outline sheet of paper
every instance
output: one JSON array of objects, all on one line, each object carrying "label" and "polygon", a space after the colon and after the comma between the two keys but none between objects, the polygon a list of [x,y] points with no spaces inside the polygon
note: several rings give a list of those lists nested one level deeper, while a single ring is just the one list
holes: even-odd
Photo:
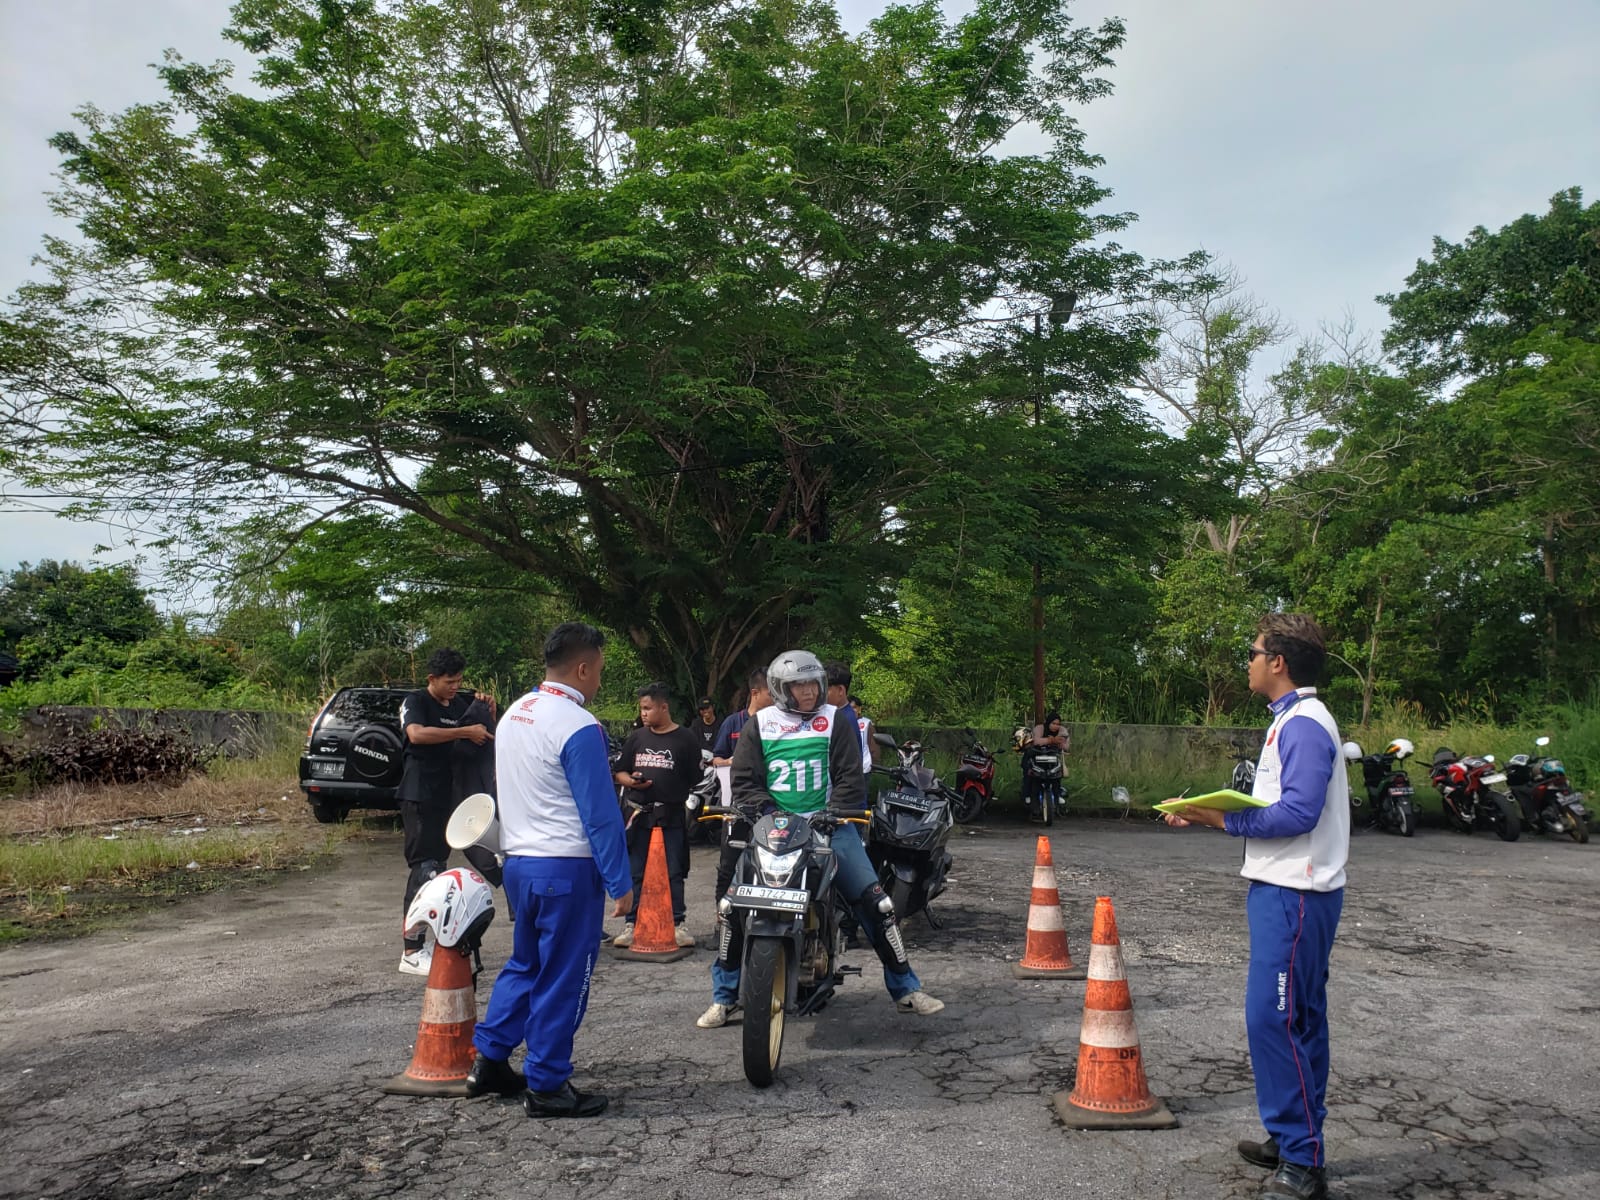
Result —
[{"label": "sheet of paper", "polygon": [[1222,789],[1205,795],[1186,797],[1153,805],[1154,810],[1166,813],[1181,813],[1183,809],[1194,807],[1210,808],[1226,812],[1267,806],[1266,802],[1232,789]]}]

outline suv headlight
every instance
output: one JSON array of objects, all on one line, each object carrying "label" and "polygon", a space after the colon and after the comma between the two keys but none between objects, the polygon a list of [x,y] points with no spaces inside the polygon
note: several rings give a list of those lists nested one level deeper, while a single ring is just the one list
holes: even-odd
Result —
[{"label": "suv headlight", "polygon": [[764,874],[786,879],[798,866],[805,853],[804,848],[783,854],[775,854],[763,847],[756,846],[757,861]]}]

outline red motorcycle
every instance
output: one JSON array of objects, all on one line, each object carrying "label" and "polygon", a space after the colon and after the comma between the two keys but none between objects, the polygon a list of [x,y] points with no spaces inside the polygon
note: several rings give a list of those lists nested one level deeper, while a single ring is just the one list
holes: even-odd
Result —
[{"label": "red motorcycle", "polygon": [[971,745],[961,758],[956,775],[956,795],[952,803],[952,814],[957,822],[968,823],[977,820],[994,793],[995,755],[984,746],[970,727],[966,732],[972,739]]},{"label": "red motorcycle", "polygon": [[1456,831],[1469,834],[1479,827],[1494,830],[1503,841],[1517,841],[1521,831],[1521,820],[1517,808],[1508,796],[1495,788],[1506,783],[1506,775],[1496,769],[1493,755],[1460,757],[1448,747],[1441,747],[1435,752],[1430,781],[1440,792],[1447,821]]}]

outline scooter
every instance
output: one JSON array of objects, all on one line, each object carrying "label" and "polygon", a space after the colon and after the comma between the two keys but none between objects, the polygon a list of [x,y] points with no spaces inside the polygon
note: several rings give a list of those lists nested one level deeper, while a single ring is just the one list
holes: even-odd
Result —
[{"label": "scooter", "polygon": [[1518,754],[1508,760],[1506,774],[1509,789],[1521,806],[1525,826],[1535,832],[1569,836],[1581,844],[1588,842],[1590,814],[1584,803],[1584,794],[1573,790],[1562,761],[1545,755],[1542,750],[1551,743],[1548,735],[1536,738],[1536,755]]},{"label": "scooter", "polygon": [[1023,774],[1023,801],[1026,809],[1037,810],[1039,819],[1047,827],[1052,825],[1062,803],[1062,782],[1066,773],[1063,763],[1063,752],[1053,748],[1033,748],[1029,746],[1027,730],[1019,728],[1013,736],[1014,747],[1022,754]]},{"label": "scooter", "polygon": [[873,741],[896,750],[901,760],[898,766],[873,765],[873,773],[887,775],[893,784],[878,793],[871,811],[867,850],[885,893],[891,898],[896,915],[903,921],[921,911],[935,929],[940,927],[928,903],[943,892],[952,858],[946,847],[954,824],[953,805],[958,796],[938,780],[934,772],[922,764],[920,743],[910,742],[898,747],[891,736],[875,733]]},{"label": "scooter", "polygon": [[1494,789],[1495,785],[1507,783],[1507,775],[1495,770],[1494,755],[1460,757],[1448,747],[1440,747],[1434,754],[1431,781],[1443,798],[1445,815],[1452,828],[1469,835],[1477,827],[1493,829],[1503,841],[1516,841],[1520,835],[1521,823],[1516,808],[1507,795]]},{"label": "scooter", "polygon": [[984,746],[972,729],[968,728],[965,733],[973,740],[959,762],[956,777],[956,794],[952,802],[952,811],[956,821],[964,824],[978,820],[987,804],[993,797],[993,783],[997,757]]},{"label": "scooter", "polygon": [[[1344,744],[1343,753],[1346,760],[1361,764],[1369,821],[1377,827],[1393,831],[1404,837],[1413,837],[1416,825],[1414,790],[1405,771],[1395,765],[1414,753],[1414,745],[1407,739],[1399,738],[1388,744],[1381,754],[1364,755],[1359,744],[1352,741]],[[1364,806],[1358,794],[1352,789],[1351,806],[1354,811]]]}]

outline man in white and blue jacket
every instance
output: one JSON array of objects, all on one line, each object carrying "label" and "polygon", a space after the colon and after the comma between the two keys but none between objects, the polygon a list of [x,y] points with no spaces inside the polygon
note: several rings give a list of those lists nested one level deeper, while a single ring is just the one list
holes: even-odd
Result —
[{"label": "man in white and blue jacket", "polygon": [[1267,807],[1231,812],[1192,808],[1167,819],[1170,825],[1204,824],[1245,839],[1243,875],[1250,880],[1247,907],[1251,944],[1244,1008],[1259,1111],[1268,1136],[1264,1142],[1240,1141],[1238,1151],[1250,1163],[1275,1169],[1260,1195],[1261,1200],[1322,1200],[1327,1191],[1323,1128],[1329,1064],[1327,985],[1330,954],[1342,908],[1350,824],[1348,782],[1339,757],[1340,737],[1334,719],[1312,687],[1327,657],[1323,635],[1315,621],[1304,615],[1275,613],[1265,616],[1248,651],[1249,688],[1267,698],[1272,716],[1251,793]]},{"label": "man in white and blue jacket", "polygon": [[[559,625],[544,643],[545,682],[509,706],[496,731],[496,768],[505,890],[516,914],[512,954],[496,979],[484,1019],[473,1036],[478,1055],[466,1081],[468,1095],[520,1093],[529,1117],[591,1117],[605,1110],[607,1097],[573,1089],[571,1055],[575,1033],[584,1016],[602,930],[605,894],[614,899],[613,917],[631,911],[633,895],[623,822],[616,799],[604,730],[584,705],[597,694],[604,662],[604,635],[592,626],[575,622]],[[521,1075],[511,1068],[507,1059],[520,1042],[527,1046]]]}]

